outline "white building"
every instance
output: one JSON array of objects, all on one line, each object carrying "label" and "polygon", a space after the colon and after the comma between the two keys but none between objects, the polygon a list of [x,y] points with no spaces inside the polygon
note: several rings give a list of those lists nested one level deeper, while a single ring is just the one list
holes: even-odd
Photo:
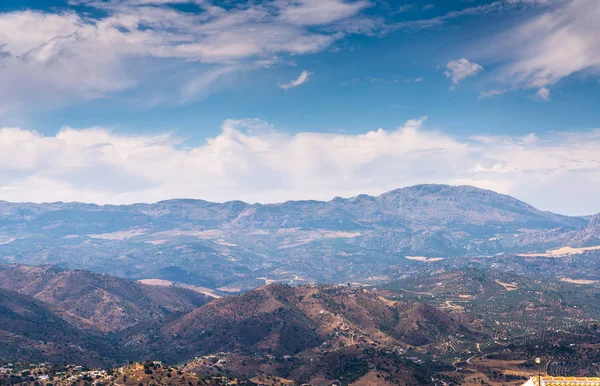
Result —
[{"label": "white building", "polygon": [[540,385],[538,377],[533,377],[522,386],[564,386],[587,385],[600,386],[600,378],[592,377],[562,377],[542,376],[541,379],[541,385]]}]

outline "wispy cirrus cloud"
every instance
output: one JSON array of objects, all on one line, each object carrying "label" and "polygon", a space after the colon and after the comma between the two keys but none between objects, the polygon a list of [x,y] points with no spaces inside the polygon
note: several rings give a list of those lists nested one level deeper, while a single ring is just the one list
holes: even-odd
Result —
[{"label": "wispy cirrus cloud", "polygon": [[507,92],[509,90],[497,89],[493,89],[485,91],[484,91],[479,94],[478,99],[484,99],[499,95],[501,95]]},{"label": "wispy cirrus cloud", "polygon": [[564,0],[497,0],[489,3],[482,4],[448,12],[442,15],[429,18],[419,19],[390,23],[387,27],[388,30],[396,30],[400,29],[413,30],[420,30],[444,26],[454,20],[467,16],[475,16],[488,14],[505,12],[513,10],[526,9],[534,7],[545,7]]},{"label": "wispy cirrus cloud", "polygon": [[309,80],[309,76],[313,74],[305,70],[301,72],[301,73],[297,78],[287,83],[280,84],[278,85],[280,88],[285,90],[296,87],[305,83]]},{"label": "wispy cirrus cloud", "polygon": [[[551,87],[570,75],[584,71],[600,72],[600,50],[596,42],[600,39],[600,26],[597,22],[600,17],[600,2],[593,0],[498,0],[490,3],[466,8],[436,17],[397,23],[393,28],[418,30],[446,25],[456,19],[466,16],[482,15],[535,7],[540,10],[539,14],[512,27],[503,33],[487,38],[470,50],[479,62],[488,63],[496,69],[490,73],[489,82],[494,84],[491,88],[480,93],[479,98],[487,98],[520,89],[531,89],[535,91],[531,97],[540,100],[550,100]],[[454,81],[453,71],[449,71],[450,75]]]},{"label": "wispy cirrus cloud", "polygon": [[[74,8],[67,10],[34,11],[30,10],[0,13],[0,85],[0,108],[17,105],[41,108],[51,108],[80,100],[101,98],[145,86],[162,87],[167,100],[183,101],[193,99],[191,91],[197,90],[201,98],[211,87],[197,87],[211,77],[216,81],[236,72],[274,64],[282,61],[282,55],[302,55],[321,51],[351,33],[364,33],[374,26],[360,12],[370,5],[367,1],[319,0],[276,0],[259,3],[248,1],[224,8],[217,2],[193,0],[71,0],[71,5],[83,5],[101,12],[99,17],[93,17]],[[189,3],[196,11],[185,12],[172,5]],[[163,87],[158,80],[168,78]],[[350,20],[361,28],[350,27]],[[173,86],[179,89],[172,93]]]},{"label": "wispy cirrus cloud", "polygon": [[573,74],[585,71],[596,72],[600,70],[600,48],[597,43],[600,39],[600,2],[593,0],[571,0],[567,1],[553,2],[558,6],[522,23],[478,47],[482,59],[499,63],[495,76],[495,81],[507,89],[531,89],[536,90],[534,97],[543,100],[548,100],[551,92],[550,88],[561,80]]},{"label": "wispy cirrus cloud", "polygon": [[282,21],[291,23],[297,25],[325,25],[335,21],[345,19],[356,14],[360,11],[371,6],[370,2],[365,0],[361,0],[353,2],[345,2],[337,0],[307,0],[291,1],[281,0],[276,3],[281,10],[280,17]]},{"label": "wispy cirrus cloud", "polygon": [[362,193],[376,194],[399,187],[424,183],[469,184],[516,196],[544,209],[573,214],[589,214],[600,210],[597,200],[600,189],[600,130],[557,133],[549,135],[454,137],[442,132],[425,128],[423,118],[409,121],[397,128],[389,130],[379,129],[356,134],[301,132],[293,135],[283,132],[265,122],[254,119],[225,121],[220,134],[197,146],[189,147],[172,134],[146,136],[118,134],[102,128],[78,129],[66,128],[52,136],[44,136],[32,131],[16,128],[0,128],[0,199],[12,201],[82,201],[102,203],[148,202],[177,197],[189,197],[220,201],[238,199],[254,202],[273,202],[294,199],[330,199],[336,196],[352,196]]},{"label": "wispy cirrus cloud", "polygon": [[386,26],[392,30],[396,29],[419,30],[444,26],[467,16],[475,16],[536,8],[539,14],[514,26],[504,33],[486,39],[470,51],[478,61],[492,64],[496,69],[490,76],[490,83],[497,83],[488,90],[481,92],[479,98],[487,98],[520,89],[530,89],[535,90],[531,98],[541,100],[550,100],[550,88],[564,78],[579,72],[589,70],[597,72],[600,67],[600,53],[596,43],[600,37],[600,27],[596,21],[600,16],[600,2],[593,0],[497,0],[491,2],[448,12],[436,17],[397,22]]}]

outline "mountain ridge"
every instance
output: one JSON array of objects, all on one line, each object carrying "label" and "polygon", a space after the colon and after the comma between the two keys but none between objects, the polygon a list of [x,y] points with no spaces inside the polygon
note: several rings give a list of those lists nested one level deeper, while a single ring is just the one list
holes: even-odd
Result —
[{"label": "mountain ridge", "polygon": [[[444,353],[439,347],[459,336],[478,337],[459,321],[429,305],[386,300],[370,290],[343,285],[315,285],[295,286],[271,284],[240,295],[216,299],[185,314],[151,320],[120,330],[113,326],[114,334],[98,335],[76,328],[71,320],[62,319],[51,299],[36,299],[24,294],[0,289],[0,360],[38,362],[47,361],[53,364],[76,363],[99,366],[114,365],[131,360],[148,359],[145,364],[158,363],[151,360],[160,360],[170,363],[185,363],[184,368],[198,373],[219,371],[247,378],[263,374],[274,375],[288,375],[298,381],[324,385],[342,377],[349,381],[360,378],[376,366],[389,377],[412,379],[408,384],[419,384],[416,378],[424,378],[432,369],[420,369],[401,354],[409,350],[424,354],[429,350]],[[114,278],[99,274],[100,282],[93,282],[97,288],[107,287]],[[15,291],[27,289],[30,281],[19,280],[11,282]],[[72,297],[87,298],[88,294],[73,288]],[[21,266],[34,283],[38,273]],[[46,271],[65,273],[64,268],[43,267]],[[220,361],[215,357],[224,355],[232,359]],[[277,359],[275,366],[262,366]],[[444,364],[433,364],[445,368]]]},{"label": "mountain ridge", "polygon": [[121,341],[127,341],[131,349],[152,352],[154,357],[171,362],[186,360],[196,355],[214,352],[259,353],[263,355],[290,356],[298,355],[302,357],[314,355],[323,347],[337,348],[346,346],[367,347],[384,350],[401,348],[422,351],[429,350],[456,335],[471,337],[480,336],[472,332],[458,320],[429,305],[384,300],[371,291],[343,286],[322,285],[294,286],[271,284],[240,295],[218,299],[166,324],[152,328],[153,336],[133,332],[124,336]]},{"label": "mountain ridge", "polygon": [[[369,201],[388,211],[401,208],[400,205],[413,204],[423,201],[425,197],[437,196],[437,201],[441,198],[455,198],[446,202],[460,202],[459,197],[476,195],[480,198],[489,199],[491,205],[501,202],[505,205],[502,209],[532,213],[557,224],[575,227],[582,227],[589,221],[586,216],[569,216],[540,210],[527,203],[516,198],[489,190],[466,185],[455,186],[436,184],[424,184],[390,190],[379,195],[373,196],[363,194],[347,198],[336,197],[328,201],[308,200],[290,200],[278,203],[248,203],[236,200],[219,203],[198,199],[176,199],[164,200],[153,203],[137,203],[125,205],[102,205],[74,202],[32,203],[13,203],[5,201],[0,202],[5,208],[0,207],[0,215],[7,216],[6,209],[23,206],[23,209],[37,209],[46,211],[91,209],[99,211],[136,213],[153,217],[160,217],[169,213],[167,209],[185,209],[190,206],[197,210],[225,211],[219,216],[214,216],[214,213],[199,213],[206,215],[213,215],[212,219],[218,221],[237,220],[241,217],[252,216],[255,211],[266,211],[270,214],[278,215],[272,210],[301,208],[305,210],[311,207],[318,209],[344,204],[343,210],[348,210],[347,205],[354,206],[358,205],[363,201]],[[252,213],[244,213],[250,210]]]},{"label": "mountain ridge", "polygon": [[596,231],[589,231],[595,217],[566,216],[542,211],[520,200],[488,190],[473,187],[429,184],[392,190],[377,196],[359,195],[346,199],[289,201],[276,204],[248,204],[238,200],[221,203],[187,199],[162,201],[154,204],[110,205],[104,206],[74,203],[34,204],[0,204],[0,263],[53,264],[73,268],[81,268],[133,279],[162,279],[229,291],[254,288],[272,281],[329,282],[364,282],[396,272],[418,263],[405,257],[418,256],[441,258],[487,256],[536,252],[565,247],[593,246],[600,241]]},{"label": "mountain ridge", "polygon": [[448,188],[460,191],[484,192],[495,195],[514,200],[524,204],[540,212],[556,214],[567,217],[582,218],[590,217],[594,215],[568,215],[560,214],[550,211],[543,211],[538,209],[522,200],[516,198],[512,196],[494,191],[490,189],[479,188],[471,185],[424,184],[418,184],[394,189],[375,195],[361,194],[354,196],[346,197],[336,196],[329,200],[316,200],[310,199],[290,200],[268,203],[254,202],[254,203],[241,200],[232,200],[220,202],[216,201],[210,201],[198,198],[176,198],[154,201],[156,202],[136,202],[128,204],[98,204],[90,202],[70,201],[40,202],[13,202],[4,200],[0,200],[0,204],[31,206],[53,206],[62,205],[73,208],[78,207],[93,207],[98,209],[115,208],[122,209],[128,207],[150,206],[159,204],[182,203],[188,203],[225,206],[238,205],[247,207],[256,206],[279,206],[287,204],[301,204],[305,203],[316,204],[324,204],[342,201],[354,201],[358,199],[369,198],[377,199],[382,197],[405,192],[410,191],[429,189],[441,189]]},{"label": "mountain ridge", "polygon": [[[136,373],[123,374],[117,369],[105,371],[127,384],[185,381],[200,379],[217,379],[224,375],[244,380],[273,381],[287,379],[286,385],[307,383],[323,386],[338,382],[345,385],[400,384],[481,384],[482,376],[493,378],[499,383],[516,386],[520,378],[507,375],[503,370],[536,371],[532,361],[535,350],[550,350],[557,363],[581,354],[586,360],[568,364],[569,368],[586,370],[596,353],[584,344],[598,341],[599,286],[591,282],[522,276],[507,272],[477,268],[425,270],[419,275],[408,275],[376,290],[351,284],[293,286],[281,284],[270,284],[239,295],[226,296],[182,314],[148,319],[123,329],[113,328],[110,334],[98,334],[76,328],[71,320],[63,320],[52,298],[37,298],[0,288],[0,363],[30,362],[51,362],[33,366],[37,369],[29,374],[39,374],[41,368],[63,372],[68,367],[74,376],[87,374],[76,365],[105,368],[123,365],[132,360],[145,362],[135,365]],[[11,281],[14,290],[26,290],[30,285],[39,288],[35,267],[21,267],[33,280]],[[122,280],[99,274],[91,286],[102,289]],[[89,293],[72,287],[72,297],[86,299]],[[62,267],[40,267],[52,274],[66,272]],[[148,311],[155,308],[152,304],[142,304]],[[171,374],[160,373],[163,368],[171,368]],[[81,271],[67,271],[74,276]],[[553,371],[567,371],[562,366]],[[93,380],[98,372],[91,371]]]},{"label": "mountain ridge", "polygon": [[99,333],[113,332],[130,327],[140,322],[188,312],[208,302],[209,298],[199,293],[181,288],[149,286],[127,280],[82,270],[70,270],[50,265],[42,266],[0,265],[0,289],[14,291],[44,303],[57,315],[79,329]]}]

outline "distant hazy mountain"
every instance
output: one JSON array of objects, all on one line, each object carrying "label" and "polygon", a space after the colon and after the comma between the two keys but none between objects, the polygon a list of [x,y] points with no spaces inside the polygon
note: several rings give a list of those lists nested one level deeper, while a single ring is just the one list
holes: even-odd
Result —
[{"label": "distant hazy mountain", "polygon": [[311,281],[328,282],[366,281],[404,270],[405,265],[416,264],[405,256],[445,257],[474,256],[528,252],[558,247],[600,244],[597,217],[570,217],[542,211],[511,197],[468,186],[421,185],[388,192],[376,197],[362,195],[348,199],[336,198],[330,201],[296,201],[265,205],[236,201],[219,204],[198,200],[172,200],[155,203],[118,206],[101,206],[77,203],[17,204],[0,202],[0,260],[9,263],[56,264],[72,268],[83,268],[130,278],[156,278],[179,281],[229,291],[256,287],[272,280],[292,281],[298,283]]}]

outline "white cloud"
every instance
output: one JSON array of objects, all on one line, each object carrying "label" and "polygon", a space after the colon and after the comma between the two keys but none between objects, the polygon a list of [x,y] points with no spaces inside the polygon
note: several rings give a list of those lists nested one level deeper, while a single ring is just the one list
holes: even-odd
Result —
[{"label": "white cloud", "polygon": [[543,100],[549,100],[550,96],[550,92],[548,88],[542,87],[536,93],[536,97]]},{"label": "white cloud", "polygon": [[54,136],[44,136],[31,131],[15,128],[0,129],[0,199],[12,201],[83,201],[103,203],[126,203],[182,197],[201,198],[216,201],[241,199],[252,202],[272,202],[293,199],[329,199],[335,196],[353,196],[361,193],[376,194],[399,187],[422,183],[468,184],[514,195],[544,209],[573,214],[600,212],[597,200],[600,188],[600,129],[581,133],[565,133],[542,137],[531,135],[520,137],[490,136],[455,138],[441,132],[424,129],[421,119],[408,121],[398,129],[369,131],[363,134],[330,134],[305,132],[289,135],[260,120],[229,120],[224,123],[220,134],[199,146],[189,147],[172,135],[143,136],[119,135],[101,128],[78,130],[66,128]]},{"label": "white cloud", "polygon": [[370,6],[369,1],[363,1],[347,2],[336,0],[296,0],[292,1],[286,0],[280,0],[278,3],[281,9],[281,20],[298,25],[321,25],[344,19],[355,14],[361,10]]},{"label": "white cloud", "polygon": [[290,88],[296,87],[308,81],[309,77],[309,76],[313,74],[307,71],[305,69],[296,79],[284,84],[279,84],[279,87],[286,90]]},{"label": "white cloud", "polygon": [[[52,108],[81,100],[100,98],[138,89],[141,96],[148,95],[148,89],[165,94],[163,99],[191,99],[189,90],[197,90],[201,98],[211,87],[210,78],[215,81],[242,71],[273,64],[282,61],[282,55],[300,55],[321,51],[351,33],[366,33],[374,26],[358,13],[370,4],[366,1],[320,0],[278,0],[261,4],[249,0],[225,9],[205,1],[189,0],[71,0],[72,4],[82,4],[101,11],[106,15],[96,18],[73,11],[17,11],[0,13],[0,111],[17,106],[32,108]],[[168,3],[193,3],[203,11],[195,13],[179,11]],[[351,22],[361,27],[350,27]]]},{"label": "white cloud", "polygon": [[545,99],[549,98],[549,87],[570,75],[583,71],[597,71],[600,67],[600,47],[597,43],[600,39],[600,2],[595,0],[571,0],[552,2],[558,6],[520,24],[493,40],[487,39],[484,45],[477,47],[483,60],[499,62],[495,78],[498,82],[511,89],[529,88],[538,89],[537,94],[538,98]]},{"label": "white cloud", "polygon": [[483,67],[477,63],[471,62],[465,58],[461,58],[461,59],[449,61],[446,65],[447,70],[445,72],[446,77],[452,79],[453,84],[457,84],[461,81],[469,77],[474,76],[484,69]]},{"label": "white cloud", "polygon": [[491,63],[490,68],[497,67],[489,80],[496,83],[493,88],[480,94],[480,99],[520,89],[537,89],[536,99],[546,100],[549,96],[551,87],[567,76],[583,71],[592,71],[597,72],[600,68],[600,47],[597,43],[600,38],[600,2],[596,0],[496,0],[486,4],[482,4],[447,13],[433,18],[404,21],[388,26],[388,29],[407,29],[418,30],[443,26],[457,19],[464,17],[536,8],[542,11],[535,16],[513,26],[506,32],[494,37],[487,37],[471,51],[476,60],[485,63]]}]

